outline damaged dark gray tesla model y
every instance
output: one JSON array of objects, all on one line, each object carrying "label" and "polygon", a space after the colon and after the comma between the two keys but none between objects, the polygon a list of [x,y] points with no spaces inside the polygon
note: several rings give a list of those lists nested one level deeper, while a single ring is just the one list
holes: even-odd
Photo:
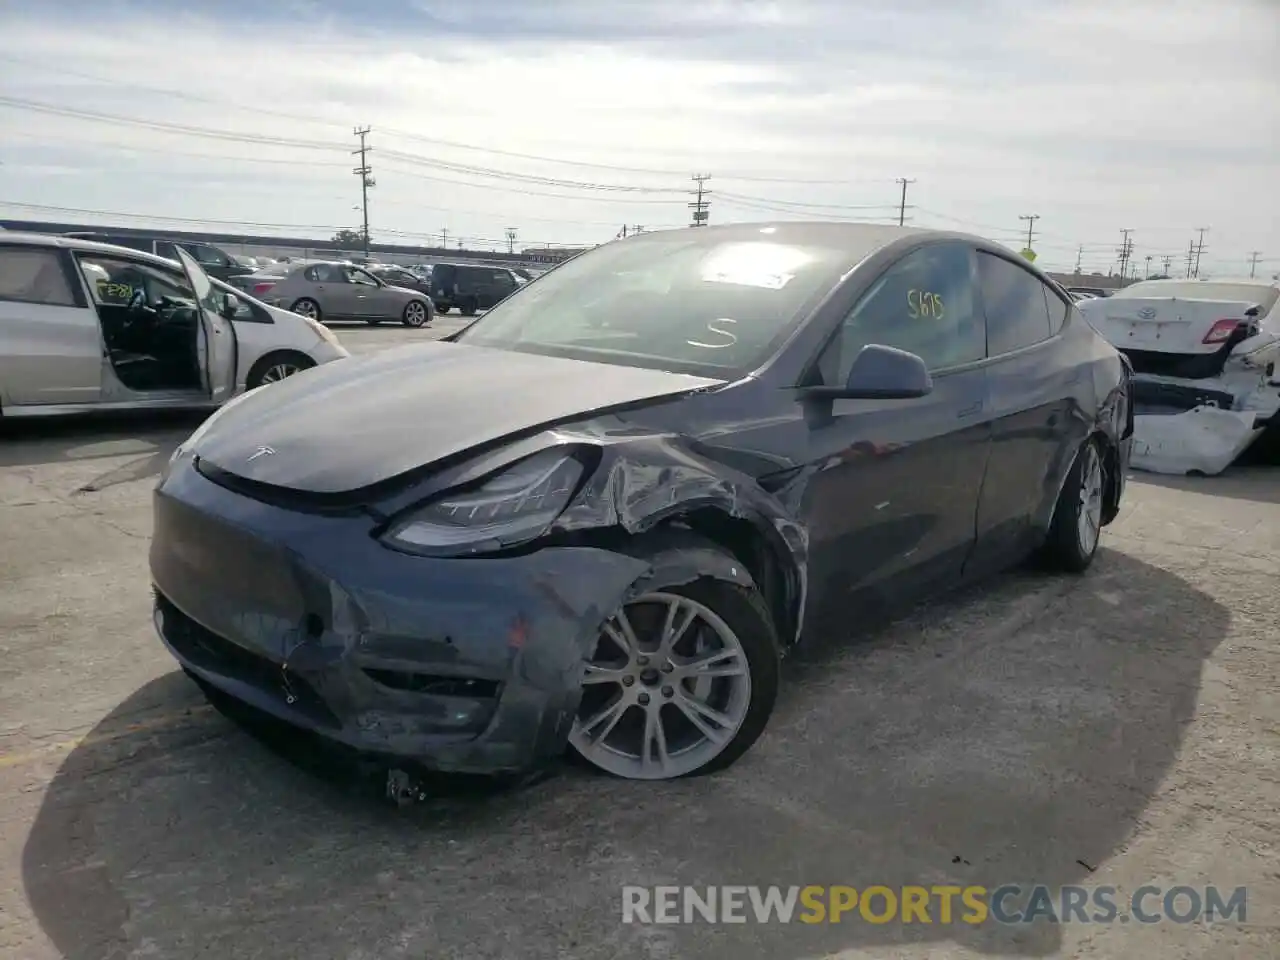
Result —
[{"label": "damaged dark gray tesla model y", "polygon": [[521,773],[573,748],[595,767],[626,778],[663,779],[722,769],[744,753],[764,730],[777,694],[780,657],[800,636],[831,629],[852,633],[870,611],[891,610],[1040,553],[1068,571],[1083,571],[1121,502],[1132,432],[1126,363],[1082,320],[1065,291],[1003,247],[970,236],[887,226],[779,223],[662,231],[603,245],[545,274],[452,338],[344,360],[240,397],[210,418],[176,452],[157,488],[151,561],[159,633],[177,660],[208,689],[372,756],[409,759],[441,771]]}]

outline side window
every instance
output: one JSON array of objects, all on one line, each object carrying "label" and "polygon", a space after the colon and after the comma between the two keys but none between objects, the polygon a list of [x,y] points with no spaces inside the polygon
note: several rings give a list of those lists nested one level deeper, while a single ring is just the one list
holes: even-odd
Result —
[{"label": "side window", "polygon": [[1011,261],[995,255],[979,252],[978,257],[979,274],[987,323],[988,356],[996,356],[1044,341],[1052,335],[1044,285],[1036,276]]},{"label": "side window", "polygon": [[175,244],[170,241],[161,240],[156,242],[155,251],[157,256],[173,260],[177,260],[177,252]]},{"label": "side window", "polygon": [[493,279],[494,285],[500,289],[510,290],[515,288],[516,282],[511,274],[506,271],[498,271],[493,274]]},{"label": "side window", "polygon": [[315,266],[310,266],[305,269],[303,275],[305,280],[313,282],[318,282],[320,279],[319,267]]},{"label": "side window", "polygon": [[191,244],[186,247],[192,255],[201,265],[212,266],[227,266],[229,262],[228,258],[218,250],[209,246],[201,244]]},{"label": "side window", "polygon": [[1049,313],[1051,336],[1059,333],[1064,325],[1071,306],[1057,294],[1058,293],[1045,285],[1044,291]]},{"label": "side window", "polygon": [[0,252],[0,299],[52,306],[76,306],[77,302],[57,251],[15,248],[2,248]]},{"label": "side window", "polygon": [[819,362],[824,384],[843,384],[859,351],[871,343],[903,349],[921,357],[931,370],[984,359],[985,353],[985,333],[982,319],[976,312],[972,274],[972,249],[966,244],[946,241],[917,250],[890,267],[863,296],[846,319]]},{"label": "side window", "polygon": [[377,286],[377,281],[368,273],[358,268],[352,267],[347,267],[344,272],[346,281],[350,283],[371,286]]},{"label": "side window", "polygon": [[157,308],[185,304],[193,307],[196,298],[183,274],[147,264],[93,255],[80,255],[79,262],[95,303],[100,306]]}]

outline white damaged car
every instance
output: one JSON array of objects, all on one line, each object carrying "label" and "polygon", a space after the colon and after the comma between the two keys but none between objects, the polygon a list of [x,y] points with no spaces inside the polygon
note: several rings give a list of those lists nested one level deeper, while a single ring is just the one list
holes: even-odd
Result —
[{"label": "white damaged car", "polygon": [[1078,310],[1101,335],[1124,353],[1134,367],[1135,433],[1132,463],[1136,469],[1169,474],[1218,474],[1227,467],[1267,431],[1280,431],[1280,283],[1264,280],[1151,280],[1133,284],[1107,298],[1077,302]]},{"label": "white damaged car", "polygon": [[0,239],[0,414],[6,417],[39,416],[98,410],[218,407],[232,396],[349,355],[332,332],[318,322],[266,304],[209,276],[179,247],[180,263],[130,249],[73,238],[6,232]]}]

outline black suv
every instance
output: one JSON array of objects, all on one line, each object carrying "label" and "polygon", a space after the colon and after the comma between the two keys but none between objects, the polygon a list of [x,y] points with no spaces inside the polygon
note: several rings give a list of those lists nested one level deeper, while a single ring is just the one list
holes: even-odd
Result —
[{"label": "black suv", "polygon": [[435,263],[433,267],[430,280],[430,296],[437,311],[443,314],[456,307],[466,316],[474,315],[478,310],[490,308],[520,288],[527,280],[509,268],[457,263]]},{"label": "black suv", "polygon": [[197,261],[208,275],[226,281],[232,277],[254,273],[256,268],[246,267],[218,247],[205,243],[139,235],[122,235],[99,232],[75,232],[64,235],[73,238],[88,240],[130,248],[173,260],[177,259],[175,247],[181,247]]}]

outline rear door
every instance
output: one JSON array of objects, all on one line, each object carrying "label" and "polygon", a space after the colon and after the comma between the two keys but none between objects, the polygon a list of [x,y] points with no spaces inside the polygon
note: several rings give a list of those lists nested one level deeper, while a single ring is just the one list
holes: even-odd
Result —
[{"label": "rear door", "polygon": [[1033,546],[1039,534],[1034,522],[1047,499],[1057,497],[1056,480],[1062,475],[1060,460],[1073,455],[1085,428],[1077,396],[1092,389],[1087,355],[1075,356],[1060,334],[1070,310],[1066,301],[1014,258],[980,250],[977,255],[980,298],[987,328],[988,393],[992,423],[991,450],[977,510],[978,541],[968,572],[978,574],[1004,565]]},{"label": "rear door", "polygon": [[238,349],[233,323],[219,314],[220,301],[208,277],[195,260],[187,251],[180,247],[175,251],[195,295],[201,323],[197,336],[197,355],[202,377],[202,387],[214,402],[223,403],[234,394],[237,378]]},{"label": "rear door", "polygon": [[369,271],[356,267],[347,267],[346,271],[347,277],[352,285],[358,316],[369,319],[396,317],[399,312],[400,296],[379,281]]},{"label": "rear door", "polygon": [[68,252],[49,246],[5,245],[0,246],[0,400],[12,406],[92,403],[101,399],[103,351],[97,315],[87,300],[74,264]]}]

